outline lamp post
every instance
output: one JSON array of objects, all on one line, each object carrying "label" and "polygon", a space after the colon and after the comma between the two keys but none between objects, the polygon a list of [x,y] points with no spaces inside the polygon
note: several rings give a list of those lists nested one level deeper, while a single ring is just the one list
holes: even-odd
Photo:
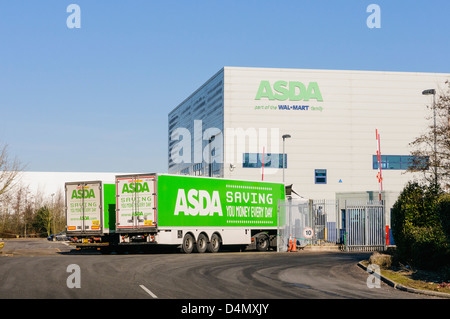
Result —
[{"label": "lamp post", "polygon": [[[53,193],[51,194],[52,200],[52,204],[51,213],[53,221],[53,232],[56,236],[56,230],[55,231],[56,226],[55,225],[55,221],[56,217],[54,211],[54,197],[55,193]],[[53,238],[53,241],[56,241],[56,237],[55,235]]]},{"label": "lamp post", "polygon": [[[211,145],[212,143],[216,138],[218,136],[222,133],[220,132],[214,135],[210,136],[209,141],[209,177],[211,177],[213,176],[212,172],[213,168],[213,162],[212,157],[214,156],[215,158],[216,154],[216,150],[214,146],[214,154],[212,154],[213,149],[212,149]],[[223,150],[223,147],[222,148]]]},{"label": "lamp post", "polygon": [[437,143],[436,124],[436,116],[435,97],[436,93],[435,89],[428,89],[423,91],[422,92],[423,95],[433,95],[433,107],[434,127],[433,129],[434,133],[434,176],[435,184],[436,186],[438,182],[437,169]]},{"label": "lamp post", "polygon": [[285,141],[287,138],[291,138],[291,135],[287,134],[285,134],[282,136],[283,142],[283,185],[285,182],[285,161],[286,163],[285,158],[286,157],[285,150]]}]

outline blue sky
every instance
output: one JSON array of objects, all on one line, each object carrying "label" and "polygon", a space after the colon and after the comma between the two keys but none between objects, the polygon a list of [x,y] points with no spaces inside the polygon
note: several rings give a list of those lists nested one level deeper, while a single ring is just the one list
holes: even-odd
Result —
[{"label": "blue sky", "polygon": [[[448,21],[450,1],[442,0],[417,1],[305,0],[284,1],[226,0],[119,1],[115,0],[41,0],[0,0],[0,144],[8,143],[10,156],[15,156],[32,171],[167,172],[167,116],[170,111],[224,66],[403,71],[450,73],[450,25]],[[373,2],[381,7],[381,29],[371,29],[366,26],[367,6]],[[78,4],[81,10],[81,29],[68,29],[66,8],[72,3]]]}]

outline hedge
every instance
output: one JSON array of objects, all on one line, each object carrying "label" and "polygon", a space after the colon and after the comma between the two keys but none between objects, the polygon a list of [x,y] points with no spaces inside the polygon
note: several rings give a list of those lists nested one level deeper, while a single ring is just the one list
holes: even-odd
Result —
[{"label": "hedge", "polygon": [[393,207],[391,215],[392,229],[393,234],[397,247],[398,256],[401,261],[424,269],[434,269],[441,266],[448,265],[450,255],[449,252],[449,224],[450,194],[442,195],[438,188],[433,186],[421,185],[416,182],[409,182],[400,195]]}]

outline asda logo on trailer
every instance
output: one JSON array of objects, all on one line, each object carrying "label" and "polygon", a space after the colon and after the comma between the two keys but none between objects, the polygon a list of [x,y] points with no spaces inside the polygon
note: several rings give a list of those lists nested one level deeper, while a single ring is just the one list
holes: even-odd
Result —
[{"label": "asda logo on trailer", "polygon": [[137,183],[128,183],[130,184],[125,183],[122,188],[122,194],[125,193],[139,193],[150,192],[149,187],[147,182],[142,182],[144,183],[135,182]]},{"label": "asda logo on trailer", "polygon": [[86,199],[95,198],[95,197],[94,189],[87,190],[89,189],[79,189],[77,190],[73,190],[72,194],[71,199],[82,199],[82,198]]},{"label": "asda logo on trailer", "polygon": [[280,184],[214,179],[180,176],[169,176],[161,175],[158,179],[158,199],[157,203],[159,212],[168,212],[158,216],[159,226],[225,226],[276,225],[277,211],[277,200],[284,197],[284,186]]},{"label": "asda logo on trailer", "polygon": [[208,191],[202,190],[190,189],[187,194],[184,189],[178,189],[175,210],[173,214],[178,216],[180,213],[184,213],[184,215],[198,216],[213,216],[214,214],[218,214],[218,216],[223,216],[219,193],[218,191],[213,191],[211,195]]},{"label": "asda logo on trailer", "polygon": [[323,101],[322,95],[319,86],[317,82],[309,82],[306,86],[304,83],[296,81],[289,81],[289,82],[280,80],[273,83],[273,86],[269,81],[263,80],[260,83],[255,99],[256,100],[260,100],[264,98],[271,100],[285,101],[289,99],[291,101],[308,101],[314,99],[321,102]]},{"label": "asda logo on trailer", "polygon": [[[190,189],[186,194],[185,189],[178,189],[174,215],[178,216],[181,212],[185,215],[197,216],[215,216],[213,215],[223,216],[220,196],[219,191],[215,190],[211,194],[205,190]],[[262,210],[266,212],[265,217],[272,217],[272,208],[269,207],[273,204],[272,194],[268,193],[232,191],[227,191],[225,201],[227,205],[225,208],[228,217],[249,217],[249,213],[253,217],[263,217]],[[244,205],[251,205],[252,207]]]}]

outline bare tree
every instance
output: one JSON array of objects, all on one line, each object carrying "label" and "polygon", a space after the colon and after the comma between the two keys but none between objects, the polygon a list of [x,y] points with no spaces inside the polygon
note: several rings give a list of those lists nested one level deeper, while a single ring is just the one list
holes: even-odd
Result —
[{"label": "bare tree", "polygon": [[0,197],[7,192],[14,186],[14,182],[16,181],[18,176],[22,171],[24,167],[17,158],[10,160],[8,153],[8,146],[5,144],[0,151]]},{"label": "bare tree", "polygon": [[446,83],[447,87],[445,92],[441,92],[433,104],[427,107],[433,113],[428,118],[433,120],[426,132],[415,139],[410,145],[414,150],[410,153],[413,157],[412,163],[407,171],[412,172],[422,172],[425,180],[429,183],[439,185],[445,190],[450,190],[450,83],[447,79]]},{"label": "bare tree", "polygon": [[55,231],[58,232],[64,230],[65,228],[66,223],[64,205],[64,194],[62,190],[58,190],[56,193],[53,204],[53,209],[54,217],[56,222],[56,226]]}]

